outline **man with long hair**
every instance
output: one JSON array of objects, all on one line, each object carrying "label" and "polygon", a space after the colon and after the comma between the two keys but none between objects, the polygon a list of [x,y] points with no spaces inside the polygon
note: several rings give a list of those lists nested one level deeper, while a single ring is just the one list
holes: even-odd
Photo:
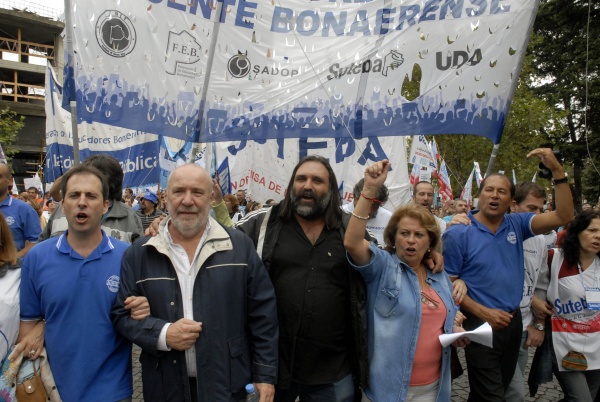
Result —
[{"label": "man with long hair", "polygon": [[275,288],[280,328],[278,383],[274,401],[295,401],[299,395],[301,401],[307,397],[324,401],[353,401],[355,382],[363,386],[367,383],[368,372],[365,304],[366,298],[364,284],[360,275],[348,266],[343,245],[344,232],[349,215],[342,212],[336,177],[328,161],[320,156],[308,156],[299,162],[292,174],[284,200],[280,204],[248,214],[236,226],[251,237],[268,271]]}]

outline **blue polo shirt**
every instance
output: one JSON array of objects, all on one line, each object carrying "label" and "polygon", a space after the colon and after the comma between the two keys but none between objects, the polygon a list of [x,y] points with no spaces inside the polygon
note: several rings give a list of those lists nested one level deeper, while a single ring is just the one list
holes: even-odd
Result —
[{"label": "blue polo shirt", "polygon": [[48,357],[59,393],[63,401],[117,401],[132,396],[131,343],[114,331],[110,316],[111,308],[115,300],[120,283],[121,259],[129,244],[107,237],[104,231],[101,244],[84,260],[67,242],[66,232],[59,237],[51,238],[35,246],[25,257],[22,268],[21,289],[21,320],[28,321],[44,318],[46,322],[45,339]]},{"label": "blue polo shirt", "polygon": [[14,198],[9,195],[0,205],[0,211],[4,216],[11,230],[12,236],[18,251],[20,251],[25,245],[27,239],[32,243],[36,243],[41,232],[40,219],[35,210],[30,205],[23,201]]},{"label": "blue polo shirt", "polygon": [[443,253],[445,269],[449,276],[457,276],[467,284],[469,296],[478,303],[489,308],[500,309],[504,311],[511,312],[518,309],[523,295],[524,269],[523,241],[535,235],[531,229],[531,223],[534,213],[517,213],[504,216],[502,223],[495,234],[474,218],[473,214],[469,211],[468,215],[472,222],[471,226],[463,225],[454,225],[445,231],[443,238]]}]

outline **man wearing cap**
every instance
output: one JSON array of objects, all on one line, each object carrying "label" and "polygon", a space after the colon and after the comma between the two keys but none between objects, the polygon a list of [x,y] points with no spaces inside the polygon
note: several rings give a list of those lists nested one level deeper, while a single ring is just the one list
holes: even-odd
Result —
[{"label": "man wearing cap", "polygon": [[140,201],[140,208],[135,212],[140,218],[144,231],[145,231],[155,218],[163,214],[161,210],[156,208],[158,203],[158,198],[156,193],[148,191],[142,197]]}]

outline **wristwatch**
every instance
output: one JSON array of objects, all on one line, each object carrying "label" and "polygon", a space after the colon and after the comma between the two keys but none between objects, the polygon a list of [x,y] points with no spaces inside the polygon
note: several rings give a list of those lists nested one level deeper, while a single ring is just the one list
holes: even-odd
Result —
[{"label": "wristwatch", "polygon": [[545,330],[545,326],[543,324],[537,323],[533,323],[532,326],[536,329],[540,331],[544,331]]}]

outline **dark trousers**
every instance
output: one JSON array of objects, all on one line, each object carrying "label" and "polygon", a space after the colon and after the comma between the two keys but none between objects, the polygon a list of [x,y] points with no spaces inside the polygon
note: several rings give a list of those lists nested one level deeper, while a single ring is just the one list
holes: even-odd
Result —
[{"label": "dark trousers", "polygon": [[354,385],[352,375],[349,375],[334,383],[319,385],[304,385],[293,382],[289,389],[283,390],[276,388],[274,402],[295,402],[299,396],[300,402],[352,402],[354,398]]},{"label": "dark trousers", "polygon": [[[467,365],[470,390],[468,401],[473,402],[485,401],[490,402],[504,402],[505,391],[512,379],[516,368],[522,334],[522,321],[520,312],[518,308],[508,326],[499,330],[493,330],[493,348],[473,342],[465,348],[465,354]],[[467,317],[464,323],[465,329],[472,330],[483,324],[484,321],[470,314],[464,313]]]},{"label": "dark trousers", "polygon": [[194,377],[189,377],[190,392],[191,396],[191,401],[194,402],[198,402],[198,396],[197,383],[197,379]]}]

